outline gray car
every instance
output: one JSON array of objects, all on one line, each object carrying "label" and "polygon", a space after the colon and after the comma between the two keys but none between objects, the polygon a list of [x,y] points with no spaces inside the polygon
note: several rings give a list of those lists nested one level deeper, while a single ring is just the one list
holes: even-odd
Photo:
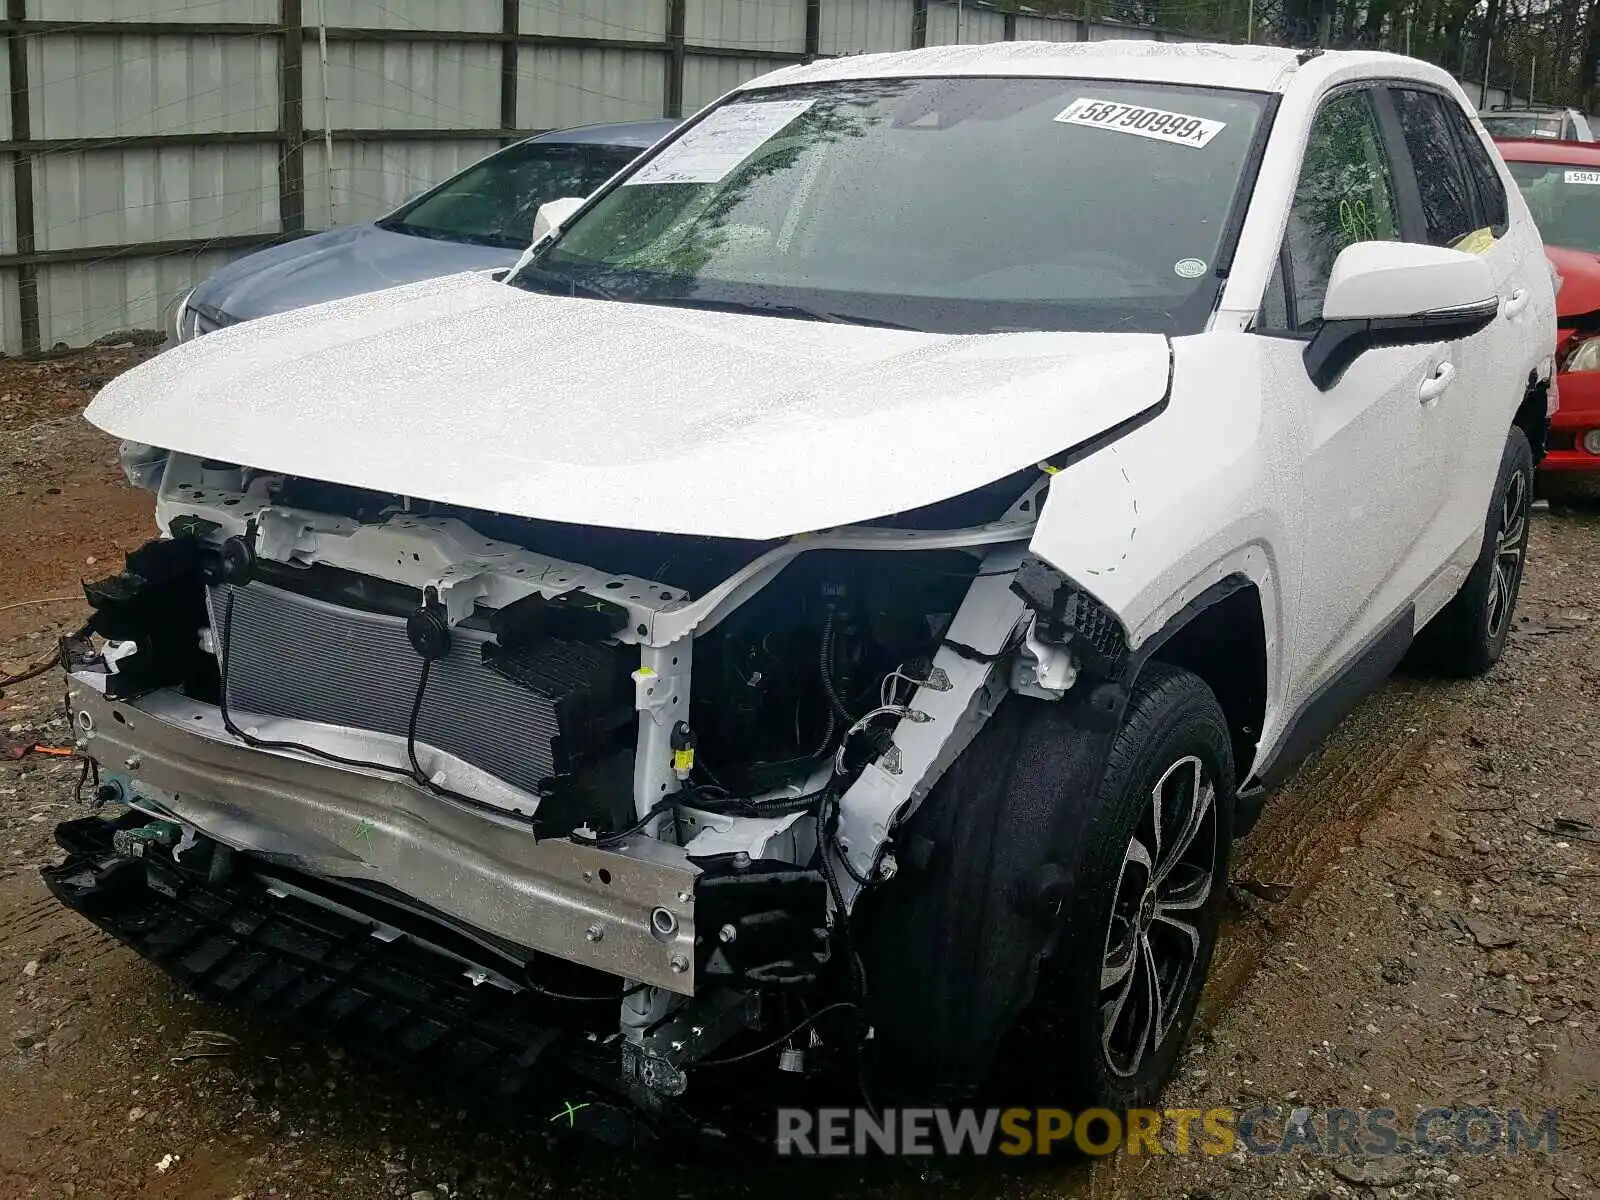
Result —
[{"label": "gray car", "polygon": [[545,201],[589,193],[679,123],[670,119],[596,125],[537,135],[496,152],[380,219],[337,228],[260,251],[231,263],[197,285],[175,310],[173,334],[180,341],[238,322],[320,302],[464,271],[509,267],[528,244],[536,211]]},{"label": "gray car", "polygon": [[1568,141],[1591,142],[1596,140],[1588,119],[1581,111],[1569,108],[1499,106],[1479,113],[1480,120],[1492,137],[1497,139],[1532,138]]}]

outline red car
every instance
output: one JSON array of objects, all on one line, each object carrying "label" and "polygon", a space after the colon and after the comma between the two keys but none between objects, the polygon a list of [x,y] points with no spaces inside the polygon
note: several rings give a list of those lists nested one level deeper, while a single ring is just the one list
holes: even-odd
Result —
[{"label": "red car", "polygon": [[1548,453],[1541,466],[1546,470],[1600,470],[1600,144],[1530,139],[1496,141],[1545,241],[1547,255],[1563,280],[1558,291],[1557,389],[1559,405],[1551,420]]}]

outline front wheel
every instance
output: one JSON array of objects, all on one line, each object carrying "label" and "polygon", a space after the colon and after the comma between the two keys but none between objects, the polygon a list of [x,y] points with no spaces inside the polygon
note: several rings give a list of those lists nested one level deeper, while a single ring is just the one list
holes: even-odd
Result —
[{"label": "front wheel", "polygon": [[867,972],[873,980],[879,1063],[892,1081],[988,1092],[997,1099],[1122,1110],[1149,1102],[1169,1075],[1190,1027],[1216,943],[1227,875],[1235,789],[1229,728],[1214,695],[1197,675],[1153,662],[1140,673],[1119,728],[1103,732],[1078,726],[1070,702],[1044,703],[1012,697],[928,797],[901,842],[931,844],[927,869],[899,876],[870,909]]},{"label": "front wheel", "polygon": [[[1062,904],[1062,922],[1041,965],[1035,997],[1011,1041],[1011,1072],[1028,1095],[1064,1097],[1077,1108],[1104,1107],[1120,1112],[1151,1103],[1170,1074],[1189,1033],[1219,935],[1233,829],[1235,788],[1229,728],[1214,695],[1198,676],[1155,663],[1141,675],[1107,764],[1076,885]],[[1049,1047],[1048,1057],[1029,1059],[1029,1047]]]},{"label": "front wheel", "polygon": [[1458,677],[1478,676],[1488,671],[1502,655],[1509,634],[1522,578],[1529,534],[1534,465],[1530,446],[1522,429],[1513,426],[1507,438],[1488,513],[1479,558],[1455,597],[1418,633],[1412,655],[1413,662],[1431,672]]}]

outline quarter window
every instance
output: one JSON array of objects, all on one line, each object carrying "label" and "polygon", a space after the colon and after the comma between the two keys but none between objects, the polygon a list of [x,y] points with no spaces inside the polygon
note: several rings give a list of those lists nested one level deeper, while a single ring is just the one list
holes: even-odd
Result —
[{"label": "quarter window", "polygon": [[[1393,98],[1402,134],[1413,164],[1429,244],[1449,248],[1488,223],[1477,218],[1468,177],[1443,97],[1434,93],[1407,89],[1394,89]],[[1503,192],[1499,202],[1504,207]]]},{"label": "quarter window", "polygon": [[1276,267],[1267,285],[1261,308],[1257,315],[1256,327],[1258,331],[1281,333],[1292,329],[1287,302],[1287,289],[1284,274],[1282,257],[1280,256]]},{"label": "quarter window", "polygon": [[1315,327],[1321,320],[1322,305],[1335,259],[1346,246],[1361,241],[1400,239],[1393,172],[1385,152],[1370,91],[1352,91],[1325,102],[1313,121],[1286,232],[1292,289],[1294,328],[1304,331]]}]

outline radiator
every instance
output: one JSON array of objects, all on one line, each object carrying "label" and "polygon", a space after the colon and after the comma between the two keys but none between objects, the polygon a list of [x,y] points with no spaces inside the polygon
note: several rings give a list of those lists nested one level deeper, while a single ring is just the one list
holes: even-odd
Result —
[{"label": "radiator", "polygon": [[[422,662],[408,641],[403,617],[349,608],[258,582],[243,586],[219,585],[207,595],[215,638],[220,650],[228,595],[234,597],[228,651],[228,704],[233,710],[363,729],[405,737]],[[433,665],[418,722],[417,742],[453,755],[516,786],[532,791],[546,778],[566,770],[589,732],[582,721],[610,691],[618,666],[615,648],[547,639],[521,650],[498,671],[485,664],[483,650],[495,642],[491,632],[453,627],[450,654]]]}]

